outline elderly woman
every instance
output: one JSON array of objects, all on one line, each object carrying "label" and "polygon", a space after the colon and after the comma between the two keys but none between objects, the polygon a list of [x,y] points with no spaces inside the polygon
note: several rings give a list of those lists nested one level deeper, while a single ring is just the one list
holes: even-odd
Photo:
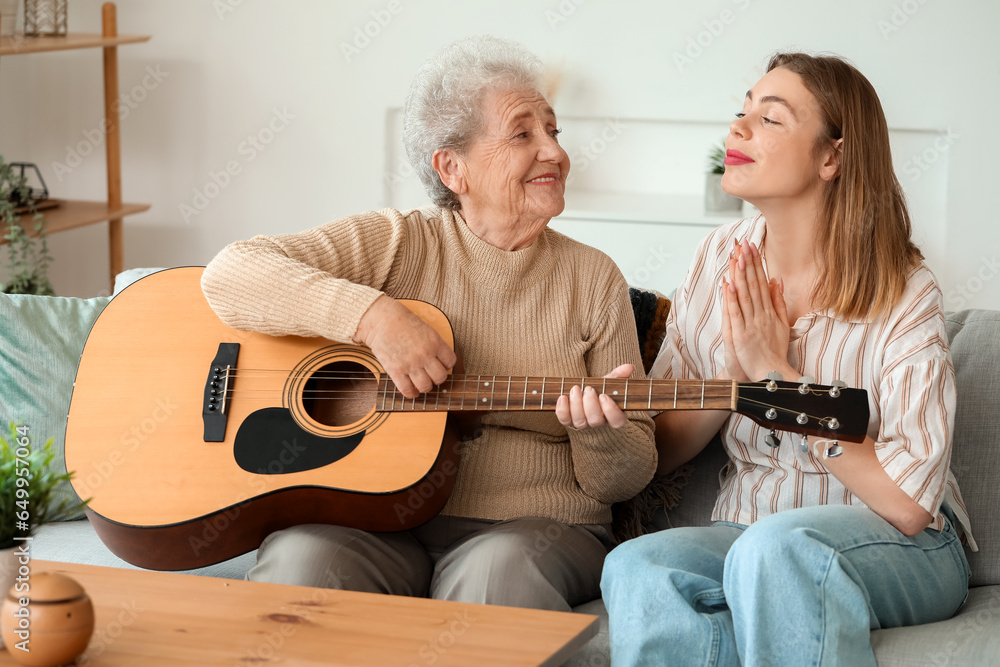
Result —
[{"label": "elderly woman", "polygon": [[[457,357],[438,334],[396,300],[401,298],[429,301],[449,316],[466,373],[574,377],[641,374],[640,355],[625,280],[609,258],[548,228],[548,220],[562,212],[570,159],[558,143],[556,116],[540,91],[539,61],[518,45],[492,38],[474,38],[453,44],[419,68],[404,109],[405,147],[435,206],[404,212],[390,209],[353,215],[299,234],[256,238],[228,246],[204,272],[203,289],[214,311],[230,326],[278,335],[316,336],[368,346],[406,397],[415,397],[443,382]],[[650,418],[643,412],[623,413],[609,397],[573,386],[551,412],[502,412],[485,415],[476,438],[465,443],[452,494],[440,515],[416,529],[393,533],[373,533],[332,525],[303,525],[273,533],[264,542],[248,578],[255,580],[565,611],[597,596],[604,557],[614,541],[610,532],[611,504],[632,497],[650,481],[657,463]]]}]

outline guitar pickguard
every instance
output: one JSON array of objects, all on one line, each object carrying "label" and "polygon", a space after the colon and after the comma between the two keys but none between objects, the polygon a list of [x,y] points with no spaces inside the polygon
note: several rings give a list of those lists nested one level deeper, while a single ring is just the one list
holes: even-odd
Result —
[{"label": "guitar pickguard", "polygon": [[284,474],[300,472],[321,468],[342,459],[355,450],[365,436],[364,431],[343,437],[321,437],[303,430],[295,421],[290,412],[284,408],[270,407],[253,412],[242,422],[234,439],[234,458],[242,469],[255,474]]}]

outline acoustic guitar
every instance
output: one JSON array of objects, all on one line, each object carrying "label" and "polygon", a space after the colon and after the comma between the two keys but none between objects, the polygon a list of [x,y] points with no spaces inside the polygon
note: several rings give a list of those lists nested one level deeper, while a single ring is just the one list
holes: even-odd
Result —
[{"label": "acoustic guitar", "polygon": [[[864,390],[773,381],[751,382],[536,377],[452,374],[440,387],[413,400],[402,397],[368,348],[316,338],[278,337],[235,330],[223,324],[207,304],[200,287],[201,267],[159,271],[132,284],[111,300],[94,324],[83,351],[71,400],[66,435],[66,463],[76,492],[89,501],[87,512],[101,539],[118,557],[143,568],[173,570],[206,566],[257,548],[269,533],[300,523],[328,523],[378,531],[405,530],[430,519],[442,509],[457,474],[460,443],[448,416],[477,411],[554,411],[557,398],[575,385],[593,386],[627,410],[716,409],[739,411],[766,427],[848,441],[863,441],[868,425],[868,399]],[[452,331],[445,314],[424,302],[403,302],[454,347]]]}]

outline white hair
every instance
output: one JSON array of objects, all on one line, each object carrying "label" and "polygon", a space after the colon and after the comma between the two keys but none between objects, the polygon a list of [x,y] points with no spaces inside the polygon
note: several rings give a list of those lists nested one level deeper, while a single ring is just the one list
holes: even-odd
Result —
[{"label": "white hair", "polygon": [[434,55],[419,68],[409,90],[403,112],[403,139],[408,159],[420,178],[431,200],[437,205],[455,210],[461,209],[458,198],[442,181],[432,165],[433,154],[437,149],[450,148],[463,152],[485,128],[486,120],[482,107],[484,99],[494,92],[505,90],[528,90],[541,93],[542,65],[538,58],[519,43],[490,36],[476,36],[457,41]]}]

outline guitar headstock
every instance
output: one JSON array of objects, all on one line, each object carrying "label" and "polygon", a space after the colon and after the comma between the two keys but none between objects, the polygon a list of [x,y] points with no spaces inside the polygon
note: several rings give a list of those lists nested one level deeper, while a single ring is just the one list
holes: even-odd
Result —
[{"label": "guitar headstock", "polygon": [[737,411],[767,428],[854,442],[862,442],[867,434],[869,415],[867,390],[846,388],[840,381],[831,385],[817,385],[805,381],[798,383],[773,380],[759,382],[739,383],[737,395]]}]

